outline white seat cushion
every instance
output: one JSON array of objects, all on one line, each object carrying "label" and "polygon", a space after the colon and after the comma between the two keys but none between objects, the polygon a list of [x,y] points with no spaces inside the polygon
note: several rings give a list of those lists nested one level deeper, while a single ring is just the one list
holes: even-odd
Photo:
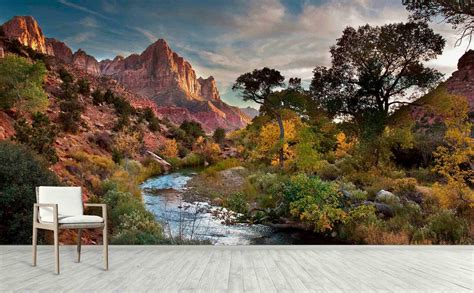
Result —
[{"label": "white seat cushion", "polygon": [[[58,220],[59,224],[78,224],[97,223],[101,223],[103,222],[103,218],[98,216],[92,215],[67,216],[58,215]],[[40,222],[46,222],[51,223],[53,222],[53,218],[51,217],[42,217]]]}]

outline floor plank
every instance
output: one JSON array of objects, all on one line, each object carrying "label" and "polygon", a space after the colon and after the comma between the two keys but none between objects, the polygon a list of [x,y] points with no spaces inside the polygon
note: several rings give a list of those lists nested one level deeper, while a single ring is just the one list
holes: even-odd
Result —
[{"label": "floor plank", "polygon": [[61,275],[54,275],[53,246],[38,246],[38,263],[36,267],[31,267],[31,246],[0,246],[0,292],[57,292],[206,292],[403,292],[407,291],[422,292],[474,292],[474,250],[472,246],[231,246],[109,246],[110,271],[103,271],[102,246],[83,246],[81,263],[75,263],[75,246],[64,246],[60,247]]}]

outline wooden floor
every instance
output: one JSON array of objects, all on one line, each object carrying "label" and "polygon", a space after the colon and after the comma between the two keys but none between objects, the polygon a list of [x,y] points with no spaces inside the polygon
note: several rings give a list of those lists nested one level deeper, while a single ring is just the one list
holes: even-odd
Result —
[{"label": "wooden floor", "polygon": [[236,246],[232,247],[200,246],[110,246],[110,271],[102,271],[101,246],[83,246],[81,263],[75,263],[75,246],[64,246],[60,247],[61,261],[61,275],[54,275],[53,246],[38,246],[38,267],[31,267],[31,246],[0,246],[0,292],[18,291],[69,292],[73,291],[86,292],[123,292],[319,292],[398,292],[413,291],[474,292],[474,250],[472,246],[382,246]]}]

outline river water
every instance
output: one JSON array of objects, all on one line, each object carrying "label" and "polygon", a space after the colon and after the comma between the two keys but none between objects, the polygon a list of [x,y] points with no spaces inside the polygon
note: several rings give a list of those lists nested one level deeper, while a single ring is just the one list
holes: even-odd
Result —
[{"label": "river water", "polygon": [[225,218],[232,217],[232,212],[220,207],[210,205],[204,202],[184,202],[181,195],[186,188],[187,182],[197,173],[193,170],[184,170],[151,178],[141,185],[144,201],[148,210],[154,214],[157,220],[161,222],[168,237],[178,237],[183,239],[206,240],[215,245],[240,245],[263,244],[327,244],[327,241],[312,237],[308,237],[308,232],[285,230],[278,230],[271,227],[259,224],[240,224],[226,225]]}]

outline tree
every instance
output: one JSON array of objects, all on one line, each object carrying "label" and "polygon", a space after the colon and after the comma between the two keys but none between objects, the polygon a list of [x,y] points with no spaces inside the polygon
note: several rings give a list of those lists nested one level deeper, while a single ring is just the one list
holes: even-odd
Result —
[{"label": "tree", "polygon": [[430,21],[438,17],[440,17],[447,23],[452,25],[453,29],[460,29],[460,37],[455,45],[460,45],[464,38],[468,38],[468,49],[471,43],[472,37],[474,30],[474,4],[470,1],[440,0],[431,0],[429,1],[403,1],[408,11],[412,12],[411,18],[414,20]]},{"label": "tree", "polygon": [[225,131],[223,128],[216,128],[213,134],[213,138],[216,143],[221,144],[224,142],[226,136]]},{"label": "tree", "polygon": [[430,89],[438,83],[442,76],[438,71],[424,66],[423,62],[433,59],[442,52],[445,42],[441,35],[434,33],[426,23],[408,22],[373,27],[368,25],[362,26],[357,29],[349,27],[344,30],[342,37],[338,39],[336,45],[331,48],[332,68],[316,67],[310,88],[313,103],[321,107],[333,116],[352,119],[363,131],[379,134],[383,131],[387,117],[394,106],[404,104],[418,96],[414,93]]},{"label": "tree", "polygon": [[472,125],[469,120],[468,114],[469,110],[469,106],[467,101],[464,97],[451,95],[449,102],[449,107],[442,112],[446,126],[444,138],[445,144],[438,147],[434,153],[435,162],[433,170],[443,177],[446,181],[445,189],[439,183],[435,183],[435,193],[440,199],[441,205],[448,208],[456,208],[462,205],[467,205],[474,208],[474,192],[471,187],[474,183],[474,170],[472,164],[474,156],[474,140],[471,136],[471,131]]},{"label": "tree", "polygon": [[16,122],[14,126],[16,133],[13,139],[29,147],[53,163],[57,162],[58,158],[53,145],[58,132],[57,127],[51,123],[47,115],[39,112],[33,114],[31,126],[25,119],[21,119]]},{"label": "tree", "polygon": [[82,78],[77,81],[78,92],[81,94],[86,96],[90,94],[90,83],[87,79],[83,78]]},{"label": "tree", "polygon": [[256,69],[252,72],[246,73],[238,77],[232,88],[235,91],[240,91],[242,97],[244,101],[252,101],[261,105],[261,113],[267,113],[274,117],[277,121],[279,129],[279,164],[282,168],[284,164],[284,151],[285,131],[282,116],[280,112],[281,109],[288,108],[294,104],[290,102],[296,100],[290,98],[291,94],[298,92],[301,88],[299,79],[290,79],[289,87],[284,91],[277,92],[276,90],[284,86],[284,78],[278,70],[266,68],[260,69]]},{"label": "tree", "polygon": [[166,158],[174,158],[178,157],[178,144],[175,139],[168,139],[170,140],[165,140],[164,144],[161,147],[159,153]]},{"label": "tree", "polygon": [[198,137],[202,137],[206,135],[200,123],[195,121],[189,121],[185,120],[180,126],[179,128],[185,132],[185,136],[183,138],[184,141],[188,147],[192,147],[192,146]]},{"label": "tree", "polygon": [[31,150],[21,145],[14,144],[3,140],[0,144],[0,196],[0,244],[27,244],[31,242],[33,204],[36,202],[35,189],[36,186],[45,185],[56,186],[60,184],[59,180],[53,172],[49,170],[47,164]]},{"label": "tree", "polygon": [[48,98],[42,87],[43,82],[46,74],[46,69],[43,63],[40,61],[32,63],[26,58],[11,54],[9,54],[0,60],[0,108],[9,109],[13,107],[17,107],[23,110],[27,110],[32,112],[44,110],[48,105]]}]

